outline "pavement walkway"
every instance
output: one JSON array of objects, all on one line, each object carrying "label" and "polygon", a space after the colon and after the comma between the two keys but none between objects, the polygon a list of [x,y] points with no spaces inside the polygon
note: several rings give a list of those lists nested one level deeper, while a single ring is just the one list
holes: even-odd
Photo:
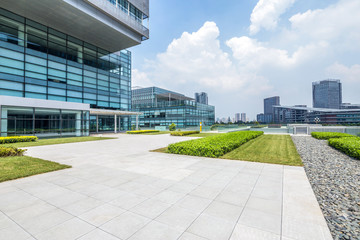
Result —
[{"label": "pavement walkway", "polygon": [[120,239],[169,240],[175,239],[184,240],[259,240],[263,239],[276,240],[328,240],[332,238],[303,168],[259,163],[156,153],[149,150],[167,146],[170,143],[190,139],[186,137],[174,137],[167,135],[133,135],[117,134],[118,139],[99,141],[33,147],[28,149],[27,155],[74,166],[73,168],[6,182],[0,184],[0,239],[6,240],[55,239],[68,240],[72,239],[87,240],[95,239],[108,240]]}]

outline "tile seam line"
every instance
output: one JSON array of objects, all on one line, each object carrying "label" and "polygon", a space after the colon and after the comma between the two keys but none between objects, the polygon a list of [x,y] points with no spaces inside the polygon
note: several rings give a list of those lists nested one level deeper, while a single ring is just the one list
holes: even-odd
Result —
[{"label": "tile seam line", "polygon": [[2,213],[7,217],[14,223],[19,227],[25,232],[35,239],[37,239],[34,235],[29,232],[14,220],[9,216],[7,214],[0,210],[1,214]]},{"label": "tile seam line", "polygon": [[[48,204],[54,207],[59,210],[64,212],[72,216],[73,217],[61,223],[55,225],[46,230],[37,233],[37,235],[45,232],[69,221],[75,218],[76,218],[90,225],[95,227],[96,228],[100,228],[95,225],[83,219],[76,216],[71,213],[60,208],[30,193],[25,191],[26,190],[21,190],[36,198],[47,204]],[[21,225],[17,224],[14,220],[4,213],[7,216],[18,225],[22,228]],[[108,202],[104,202],[101,206],[105,204],[109,204]],[[117,216],[117,217],[121,215],[126,212],[128,211],[126,209],[126,211]],[[36,237],[29,233],[30,235],[36,239],[37,239]],[[45,213],[40,215],[41,216],[47,214],[48,212]],[[85,212],[84,213],[91,211],[92,209]],[[98,199],[92,198],[96,200]],[[74,203],[78,201],[73,202]],[[88,197],[91,198],[93,197]],[[25,229],[24,230],[27,232]],[[50,210],[49,212],[51,212]]]},{"label": "tile seam line", "polygon": [[[238,170],[236,175],[234,175],[228,183],[229,184],[226,184],[221,192],[216,195],[213,199],[201,213],[194,219],[184,231],[177,239],[179,239],[190,227],[202,214],[215,200],[220,194],[224,192],[225,189],[230,183],[246,166],[244,167],[243,167],[239,170]],[[234,228],[235,228],[237,221],[236,222],[234,226]],[[230,238],[232,234],[233,233],[231,233]],[[197,236],[199,235],[193,234]],[[226,167],[221,168],[223,169]],[[192,234],[194,233],[189,232]],[[202,236],[201,236],[201,237],[205,238]],[[246,165],[248,165],[247,163]]]},{"label": "tile seam line", "polygon": [[262,166],[260,173],[257,178],[256,183],[255,183],[253,188],[249,195],[249,196],[246,201],[242,210],[237,220],[236,221],[235,225],[228,239],[229,240],[230,240],[232,235],[233,235],[236,225],[237,225],[240,218],[243,213],[244,210],[254,190],[262,173],[264,168],[264,166]]},{"label": "tile seam line", "polygon": [[[144,228],[148,225],[153,221],[155,221],[162,224],[165,224],[155,220],[155,218],[152,219],[146,224],[130,236],[126,239],[130,239],[133,236],[138,232]],[[174,203],[169,205],[171,205],[171,207],[175,205],[178,202],[183,199],[187,196],[192,196],[187,193],[180,199]],[[163,191],[166,190],[168,190],[173,184],[172,185],[164,189]],[[187,229],[177,238],[178,239],[179,239]],[[202,183],[206,182],[205,181],[198,185],[196,184],[193,185],[197,185],[198,188]],[[165,210],[159,215],[157,216],[159,216],[168,209],[170,208],[170,207]],[[144,201],[134,206],[135,207],[144,202]],[[168,227],[172,228],[172,227],[166,224]],[[132,213],[134,213],[129,210],[126,210]],[[216,175],[215,174],[217,173],[215,173],[210,176]],[[211,177],[209,176],[208,178],[207,176],[207,180]],[[154,198],[152,197],[153,198],[148,198],[150,199]],[[210,202],[209,206],[211,204]],[[197,218],[194,220],[195,221]],[[193,222],[190,224],[191,225]],[[172,191],[171,189],[170,191]],[[175,192],[174,190],[173,192]],[[204,199],[206,199],[205,197]],[[136,212],[135,214],[137,214]],[[139,213],[138,215],[140,215]]]}]

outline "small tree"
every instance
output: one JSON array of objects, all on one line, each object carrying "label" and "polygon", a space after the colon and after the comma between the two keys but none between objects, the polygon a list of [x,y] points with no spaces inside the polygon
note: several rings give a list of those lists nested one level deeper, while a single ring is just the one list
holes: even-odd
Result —
[{"label": "small tree", "polygon": [[176,129],[176,125],[173,123],[169,125],[169,130],[171,131],[175,131]]}]

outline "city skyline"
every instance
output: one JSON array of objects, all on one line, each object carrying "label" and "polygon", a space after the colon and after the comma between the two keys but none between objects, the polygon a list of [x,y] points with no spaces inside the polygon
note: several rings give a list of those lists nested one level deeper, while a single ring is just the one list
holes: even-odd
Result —
[{"label": "city skyline", "polygon": [[[211,97],[208,103],[216,106],[216,117],[233,116],[237,109],[242,109],[252,120],[262,109],[262,100],[269,96],[281,96],[282,100],[290,105],[312,105],[311,83],[330,78],[340,79],[343,84],[343,102],[360,103],[357,91],[359,85],[360,65],[357,57],[360,52],[360,46],[351,43],[359,42],[360,36],[349,32],[360,32],[360,18],[357,13],[360,9],[360,2],[355,0],[329,0],[312,1],[308,0],[298,1],[293,0],[269,1],[229,1],[225,4],[213,1],[196,2],[192,1],[162,1],[150,2],[152,34],[152,38],[140,46],[132,48],[133,56],[133,84],[145,87],[154,85],[181,92],[187,95],[202,91],[207,92]],[[187,13],[187,21],[178,21],[183,12]],[[162,34],[166,30],[166,36]],[[188,8],[189,3],[192,7]]]}]

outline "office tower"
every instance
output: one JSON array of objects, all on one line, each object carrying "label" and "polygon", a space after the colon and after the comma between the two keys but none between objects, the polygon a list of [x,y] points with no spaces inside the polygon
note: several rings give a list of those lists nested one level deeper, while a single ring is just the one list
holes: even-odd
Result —
[{"label": "office tower", "polygon": [[277,106],[280,105],[280,98],[279,96],[275,96],[273,97],[265,98],[264,101],[264,121],[265,123],[269,123],[273,121],[274,117],[274,111],[273,106]]},{"label": "office tower", "polygon": [[235,122],[240,122],[241,121],[241,117],[240,113],[236,113],[235,116]]},{"label": "office tower", "polygon": [[199,93],[195,93],[195,101],[202,104],[206,104],[207,106],[208,102],[208,97],[207,93],[203,92]]},{"label": "office tower", "polygon": [[327,79],[329,80],[325,80],[312,83],[313,106],[315,108],[322,108],[339,109],[341,108],[342,100],[342,86],[340,80],[332,79]]},{"label": "office tower", "polygon": [[243,122],[247,122],[246,113],[241,113],[241,121]]},{"label": "office tower", "polygon": [[149,14],[149,0],[90,0],[86,1],[72,0],[55,0],[49,1],[25,0],[1,1],[0,12],[0,84],[1,136],[16,135],[58,136],[89,135],[89,132],[127,130],[130,125],[130,116],[138,113],[131,112],[131,53],[127,49],[140,43],[149,37],[149,31],[146,24]]}]

